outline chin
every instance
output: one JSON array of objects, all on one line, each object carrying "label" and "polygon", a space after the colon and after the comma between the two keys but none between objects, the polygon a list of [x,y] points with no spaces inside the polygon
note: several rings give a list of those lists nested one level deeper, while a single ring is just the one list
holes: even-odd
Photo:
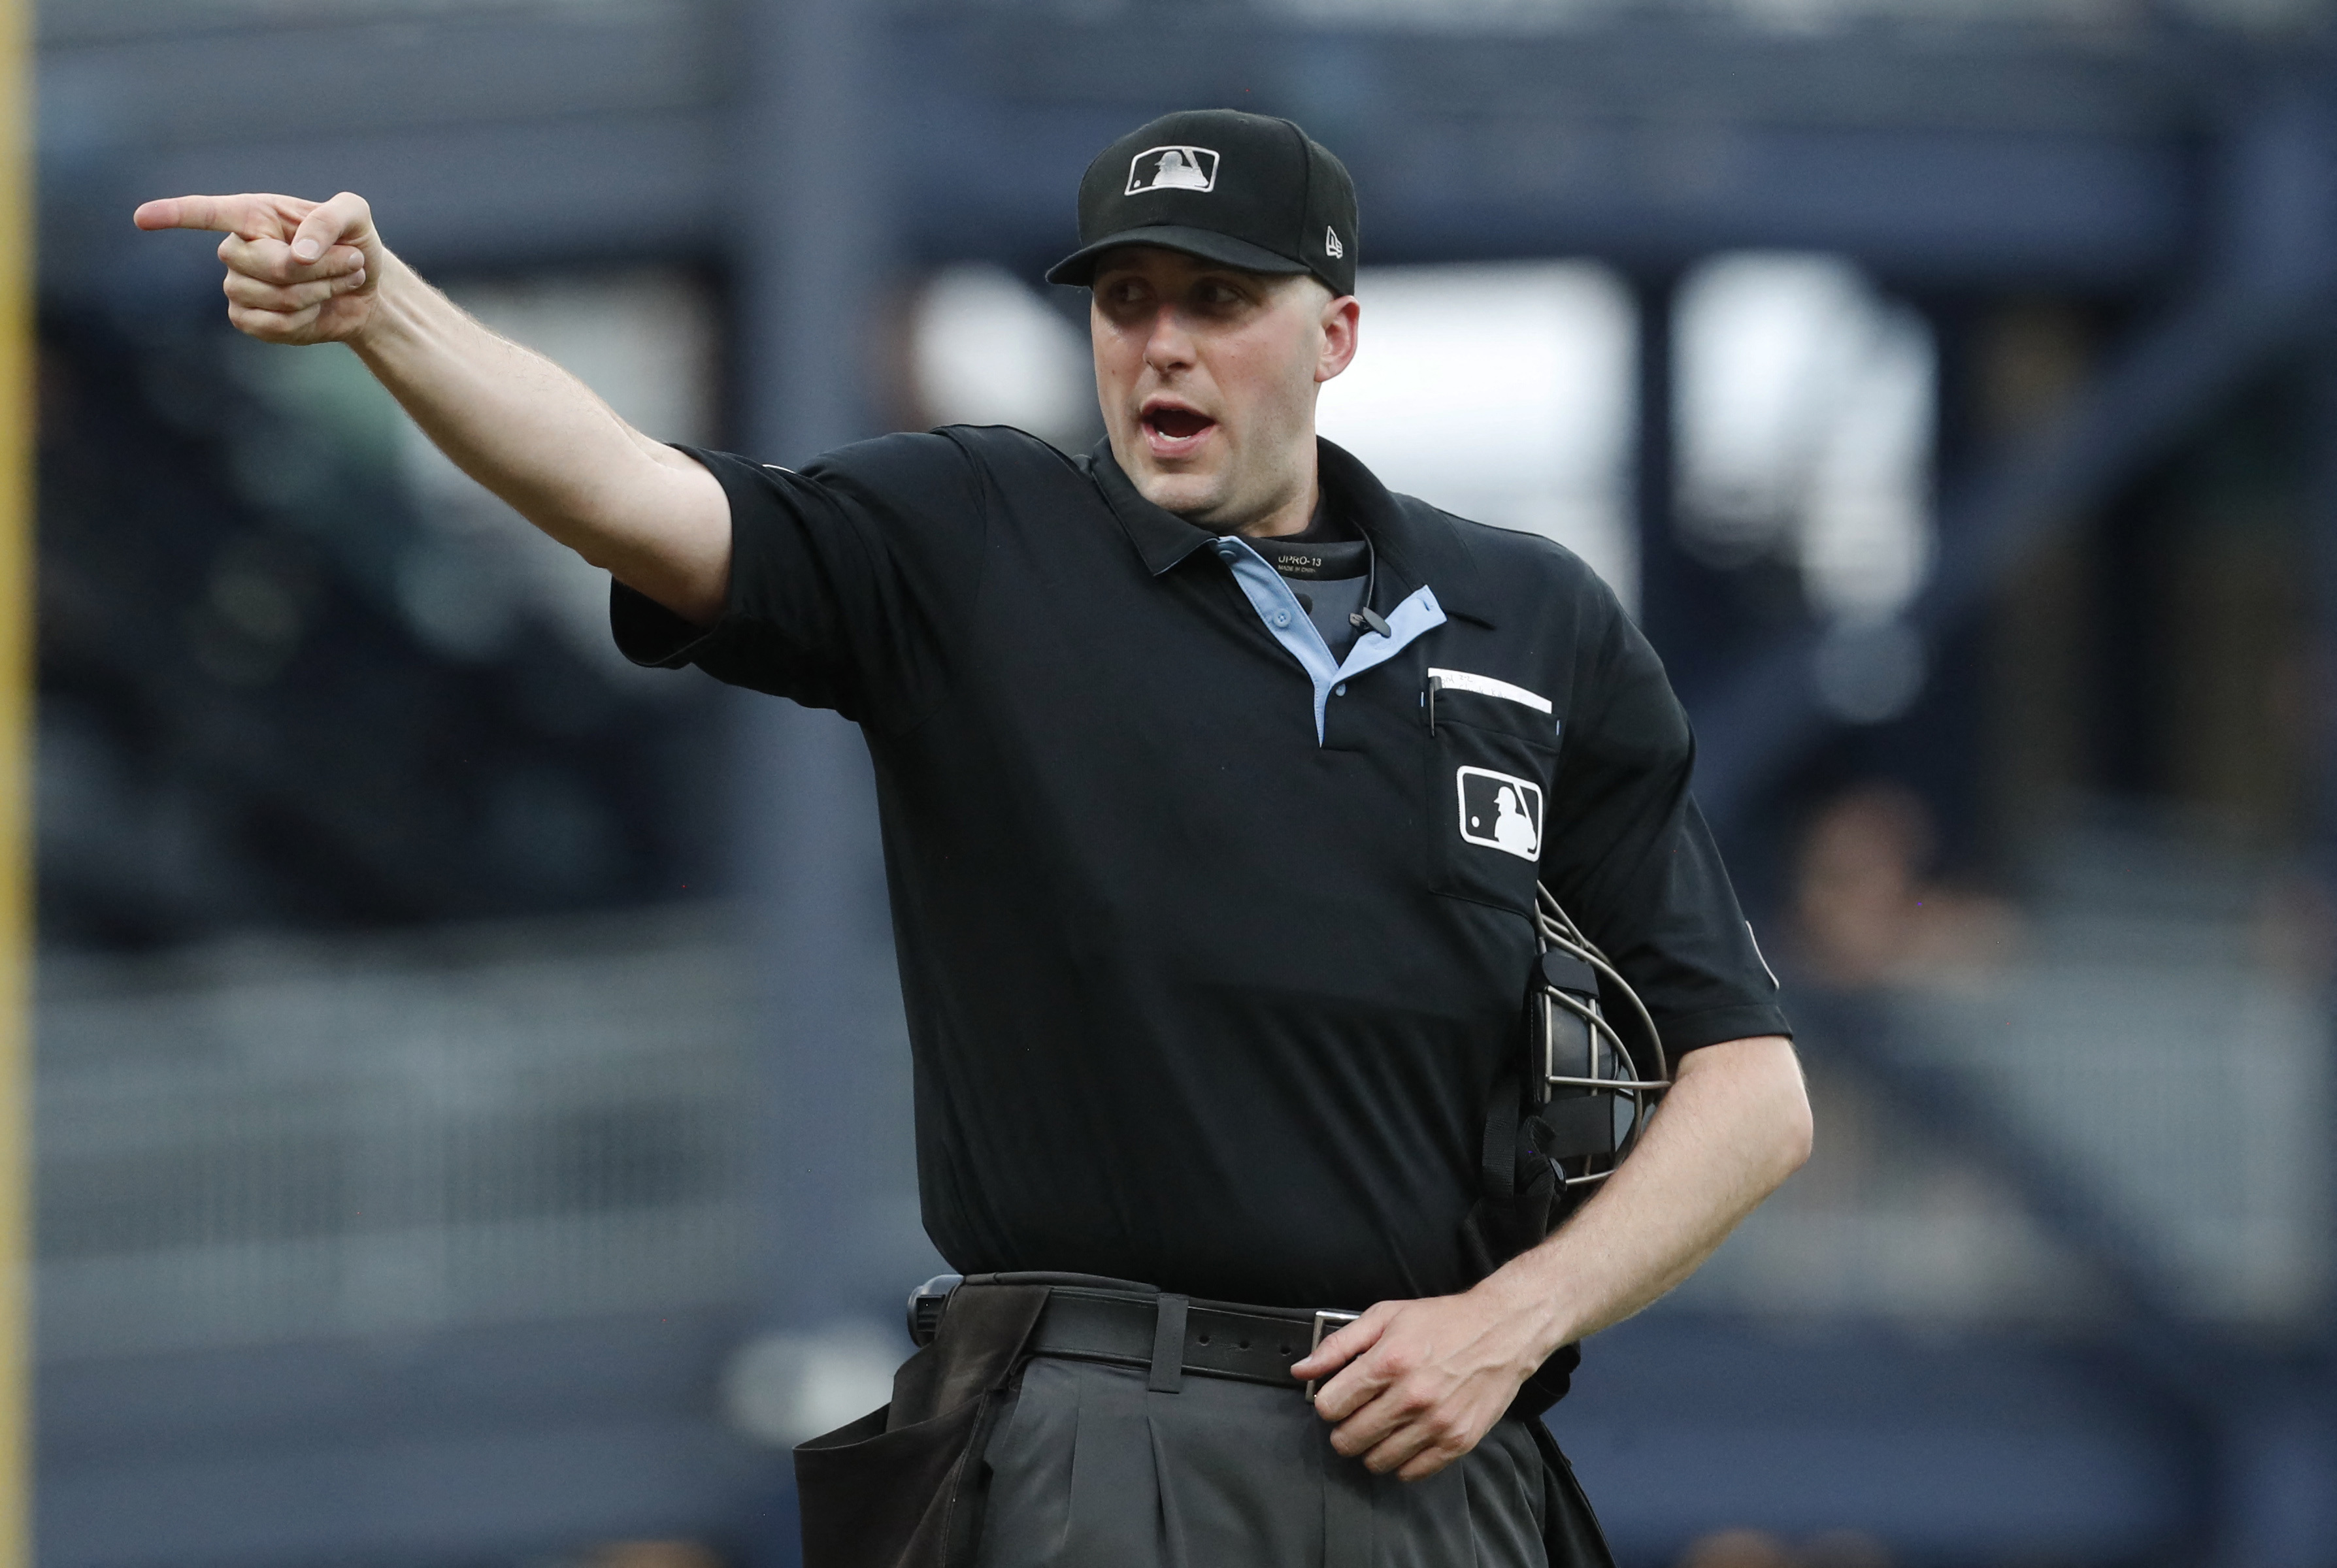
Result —
[{"label": "chin", "polygon": [[1215,511],[1224,501],[1222,482],[1214,475],[1154,471],[1133,476],[1139,493],[1156,506],[1179,516],[1195,517]]}]

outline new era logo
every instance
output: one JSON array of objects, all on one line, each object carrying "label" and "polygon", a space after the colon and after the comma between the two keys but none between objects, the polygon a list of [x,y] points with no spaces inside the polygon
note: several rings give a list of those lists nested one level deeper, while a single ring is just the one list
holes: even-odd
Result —
[{"label": "new era logo", "polygon": [[1131,195],[1149,190],[1212,190],[1220,159],[1217,151],[1189,146],[1167,146],[1147,150],[1132,159],[1126,194]]},{"label": "new era logo", "polygon": [[1325,248],[1327,256],[1333,258],[1338,258],[1344,256],[1344,247],[1337,235],[1335,229],[1326,228],[1325,241]]},{"label": "new era logo", "polygon": [[1531,781],[1473,766],[1461,766],[1456,773],[1460,836],[1468,842],[1502,851],[1530,862],[1538,860],[1543,824],[1543,794],[1540,785]]}]

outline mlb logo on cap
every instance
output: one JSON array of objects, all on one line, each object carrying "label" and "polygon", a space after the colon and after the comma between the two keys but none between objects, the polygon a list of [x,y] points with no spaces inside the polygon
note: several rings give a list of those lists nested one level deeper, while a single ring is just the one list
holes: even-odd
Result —
[{"label": "mlb logo on cap", "polygon": [[1190,146],[1167,146],[1149,149],[1132,158],[1125,194],[1131,195],[1152,190],[1184,190],[1205,191],[1214,189],[1219,157],[1215,150]]},{"label": "mlb logo on cap", "polygon": [[1292,122],[1231,110],[1199,110],[1162,115],[1116,140],[1095,156],[1081,177],[1078,199],[1079,248],[1047,272],[1049,282],[1090,287],[1100,257],[1123,246],[1170,248],[1211,262],[1266,276],[1313,274],[1337,297],[1354,293],[1358,238],[1354,184],[1338,161]]}]

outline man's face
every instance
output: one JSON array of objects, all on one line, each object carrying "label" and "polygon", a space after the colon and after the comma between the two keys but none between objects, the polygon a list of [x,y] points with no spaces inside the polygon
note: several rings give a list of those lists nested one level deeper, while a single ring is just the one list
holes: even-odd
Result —
[{"label": "man's face", "polygon": [[1127,247],[1103,256],[1092,282],[1091,334],[1100,400],[1114,456],[1141,494],[1164,509],[1223,532],[1261,525],[1276,532],[1305,526],[1303,511],[1290,522],[1287,511],[1311,498],[1314,477],[1314,415],[1318,385],[1344,370],[1354,353],[1358,307],[1352,297],[1335,299],[1312,278],[1260,276],[1155,247]]}]

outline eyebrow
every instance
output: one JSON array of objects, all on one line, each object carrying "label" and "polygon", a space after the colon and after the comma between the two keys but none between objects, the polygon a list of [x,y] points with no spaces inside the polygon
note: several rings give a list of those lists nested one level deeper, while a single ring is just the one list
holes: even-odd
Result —
[{"label": "eyebrow", "polygon": [[[1190,276],[1177,287],[1194,287],[1213,283],[1222,284],[1248,297],[1264,297],[1270,295],[1275,278],[1230,268],[1212,268]],[[1098,293],[1128,278],[1143,278],[1142,274],[1132,268],[1100,270],[1091,284],[1091,292]]]}]

